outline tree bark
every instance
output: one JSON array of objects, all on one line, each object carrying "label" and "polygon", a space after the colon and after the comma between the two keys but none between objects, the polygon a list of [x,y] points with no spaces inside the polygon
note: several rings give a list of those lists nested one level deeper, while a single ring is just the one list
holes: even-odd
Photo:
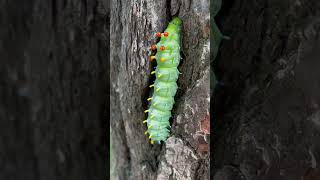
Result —
[{"label": "tree bark", "polygon": [[316,0],[306,0],[292,1],[288,0],[278,1],[263,0],[251,1],[234,0],[231,4],[223,4],[222,8],[217,17],[222,32],[232,38],[228,41],[223,41],[215,68],[218,78],[226,86],[219,86],[215,92],[215,108],[217,117],[214,123],[214,138],[213,142],[214,166],[214,180],[222,179],[235,180],[239,179],[254,180],[298,180],[302,179],[313,180],[320,179],[319,173],[320,143],[319,139],[320,131],[320,81],[319,40],[320,25],[319,17],[320,1]]},{"label": "tree bark", "polygon": [[107,71],[108,55],[107,46],[109,42],[108,13],[108,3],[100,1],[88,1],[56,0],[46,1],[38,0],[28,1],[0,0],[0,122],[0,179],[13,180],[52,180],[63,179],[67,180],[92,179],[106,179],[108,174],[107,163],[107,156],[108,150],[106,142],[107,129],[105,111],[106,107],[108,86]]},{"label": "tree bark", "polygon": [[[114,179],[144,179],[148,180],[153,179],[163,180],[172,179],[209,179],[209,160],[208,156],[209,130],[209,98],[210,56],[209,45],[210,23],[209,0],[200,1],[180,0],[163,1],[137,0],[128,1],[124,0],[111,2],[111,80],[111,132],[113,152],[112,157],[116,158],[111,163],[116,163],[115,171],[111,172]],[[178,16],[183,19],[182,42],[182,49],[183,59],[178,68],[182,72],[178,81],[178,91],[175,97],[176,101],[175,106],[172,111],[173,119],[171,135],[164,145],[151,145],[147,137],[144,133],[147,128],[142,122],[147,116],[142,112],[148,108],[147,100],[150,91],[148,87],[152,81],[150,74],[152,68],[148,58],[150,54],[149,47],[157,41],[154,35],[157,31],[163,32],[172,16]]]}]

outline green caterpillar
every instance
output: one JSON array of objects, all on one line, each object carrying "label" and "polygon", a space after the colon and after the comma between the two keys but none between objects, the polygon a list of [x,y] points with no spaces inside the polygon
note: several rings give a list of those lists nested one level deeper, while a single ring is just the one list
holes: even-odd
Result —
[{"label": "green caterpillar", "polygon": [[156,56],[151,56],[149,60],[156,60],[157,64],[156,70],[150,73],[156,75],[155,83],[149,86],[154,88],[153,96],[147,99],[150,101],[150,105],[149,109],[144,112],[149,114],[147,118],[143,123],[147,123],[148,129],[144,134],[149,134],[149,139],[151,139],[151,144],[154,144],[154,142],[160,143],[168,138],[170,130],[169,131],[170,124],[169,120],[171,116],[171,111],[174,104],[174,97],[176,93],[178,87],[176,82],[179,75],[178,66],[180,62],[180,47],[181,41],[180,36],[182,24],[182,20],[176,16],[169,24],[163,33],[158,32],[156,35],[157,37],[161,37],[159,42],[151,47],[152,50],[157,50]]}]

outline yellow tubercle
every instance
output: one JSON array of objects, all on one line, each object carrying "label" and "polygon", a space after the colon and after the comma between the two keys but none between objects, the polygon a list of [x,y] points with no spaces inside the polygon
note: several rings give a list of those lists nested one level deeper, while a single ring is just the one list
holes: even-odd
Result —
[{"label": "yellow tubercle", "polygon": [[154,87],[154,84],[153,84],[149,86],[150,88]]},{"label": "yellow tubercle", "polygon": [[152,99],[153,98],[148,98],[147,101],[151,101]]},{"label": "yellow tubercle", "polygon": [[145,110],[144,113],[150,112],[149,111],[149,110]]},{"label": "yellow tubercle", "polygon": [[150,56],[150,61],[152,61],[157,58],[154,56]]}]

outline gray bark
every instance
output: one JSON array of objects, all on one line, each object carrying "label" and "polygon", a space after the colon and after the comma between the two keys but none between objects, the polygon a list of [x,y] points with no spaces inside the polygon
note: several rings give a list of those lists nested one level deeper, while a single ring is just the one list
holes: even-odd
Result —
[{"label": "gray bark", "polygon": [[107,59],[109,55],[106,49],[109,42],[107,3],[92,1],[55,0],[49,1],[35,0],[31,1],[0,0],[0,7],[0,158],[0,180],[54,180],[107,179],[107,157],[108,149],[106,143],[107,132],[106,119],[104,112],[106,108],[107,90]]},{"label": "gray bark", "polygon": [[319,159],[320,155],[320,75],[319,46],[320,18],[319,14],[320,4],[319,0],[279,1],[262,0],[254,1],[244,1],[236,0],[230,5],[223,5],[218,17],[223,33],[231,37],[230,41],[223,41],[216,67],[218,78],[226,85],[217,89],[214,96],[217,100],[215,106],[217,114],[214,124],[214,176],[214,180],[226,179],[235,180],[239,179],[254,180],[299,180],[303,179],[312,180],[320,179]]},{"label": "gray bark", "polygon": [[[120,0],[111,2],[111,80],[111,105],[110,110],[111,114],[111,134],[114,160],[110,163],[116,163],[115,171],[111,172],[113,179],[147,179],[209,179],[209,160],[208,156],[209,128],[209,66],[209,58],[210,54],[209,47],[210,22],[209,0],[199,1],[182,0],[162,1],[140,0]],[[175,106],[172,111],[173,115],[173,121],[170,137],[164,145],[150,145],[147,136],[143,134],[147,128],[142,122],[147,116],[142,112],[147,108],[147,99],[150,91],[148,87],[150,79],[151,63],[147,60],[150,54],[149,47],[157,41],[154,35],[157,31],[163,32],[170,19],[175,14],[183,19],[182,46],[183,60],[179,67],[181,74],[178,81],[179,88],[177,93]]]}]

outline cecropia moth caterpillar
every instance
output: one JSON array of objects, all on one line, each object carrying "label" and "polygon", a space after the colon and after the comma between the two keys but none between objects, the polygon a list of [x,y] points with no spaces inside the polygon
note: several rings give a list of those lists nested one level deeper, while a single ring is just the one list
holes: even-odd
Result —
[{"label": "cecropia moth caterpillar", "polygon": [[176,17],[169,23],[163,34],[159,32],[155,35],[161,39],[156,45],[151,45],[151,50],[156,50],[157,52],[155,56],[150,56],[150,61],[156,60],[157,66],[155,70],[150,73],[155,74],[156,78],[155,83],[149,86],[154,89],[152,97],[148,98],[148,101],[150,101],[150,106],[148,110],[145,110],[145,113],[148,113],[148,118],[142,122],[147,124],[148,130],[144,133],[149,135],[149,139],[151,139],[151,144],[154,144],[154,142],[160,143],[168,138],[170,130],[169,131],[170,124],[169,120],[171,116],[171,111],[174,104],[174,97],[176,93],[178,87],[176,82],[178,78],[179,72],[177,68],[180,62],[180,47],[181,41],[180,37],[182,22],[180,18]]}]

